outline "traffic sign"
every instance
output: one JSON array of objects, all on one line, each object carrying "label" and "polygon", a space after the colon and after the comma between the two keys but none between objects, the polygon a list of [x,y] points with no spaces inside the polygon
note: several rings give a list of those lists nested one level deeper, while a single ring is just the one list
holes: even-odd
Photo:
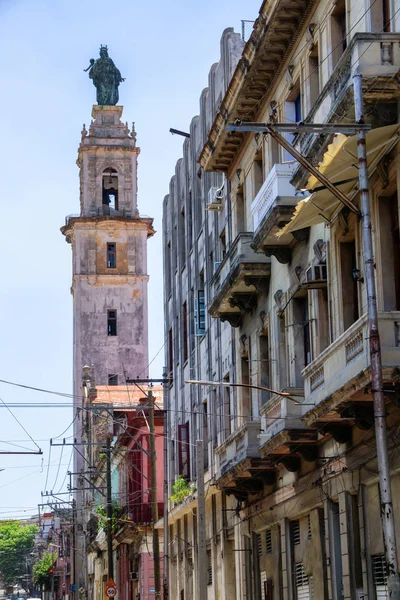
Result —
[{"label": "traffic sign", "polygon": [[107,598],[111,598],[112,599],[116,597],[117,593],[117,588],[115,583],[113,579],[109,579],[106,584],[105,587],[105,593]]}]

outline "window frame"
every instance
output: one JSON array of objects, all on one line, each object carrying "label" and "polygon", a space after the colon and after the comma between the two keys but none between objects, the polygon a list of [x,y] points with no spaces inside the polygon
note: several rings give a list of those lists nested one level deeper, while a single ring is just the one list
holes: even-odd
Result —
[{"label": "window frame", "polygon": [[[117,335],[117,310],[115,309],[108,309],[107,312],[107,336],[110,337],[116,337]],[[111,316],[114,314],[116,316]]]}]

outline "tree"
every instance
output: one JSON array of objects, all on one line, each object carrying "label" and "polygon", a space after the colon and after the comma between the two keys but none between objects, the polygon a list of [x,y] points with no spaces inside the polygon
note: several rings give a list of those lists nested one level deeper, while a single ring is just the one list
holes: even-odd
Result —
[{"label": "tree", "polygon": [[51,583],[52,573],[57,556],[56,552],[53,553],[45,552],[39,560],[33,567],[34,582],[36,586],[45,591],[49,591],[51,587]]},{"label": "tree", "polygon": [[37,525],[26,525],[22,522],[18,521],[5,521],[0,523],[0,574],[4,586],[15,585],[26,572],[26,559],[29,552],[33,547],[35,534],[38,530]]}]

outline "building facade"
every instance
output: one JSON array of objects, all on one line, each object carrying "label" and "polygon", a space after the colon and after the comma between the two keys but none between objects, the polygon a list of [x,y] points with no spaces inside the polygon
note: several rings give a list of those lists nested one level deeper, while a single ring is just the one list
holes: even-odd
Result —
[{"label": "building facade", "polygon": [[[227,124],[236,122],[321,123],[354,123],[353,74],[362,73],[365,115],[373,130],[367,134],[368,167],[380,332],[396,530],[400,535],[398,434],[399,296],[398,116],[400,3],[394,2],[266,0],[211,122],[205,122],[206,138],[194,170],[204,178],[221,176],[218,213],[207,211],[203,190],[204,243],[196,253],[210,263],[211,248],[221,252],[208,276],[201,314],[206,315],[203,340],[195,337],[188,318],[185,336],[184,316],[198,310],[198,297],[190,298],[190,279],[183,275],[182,249],[169,243],[169,231],[187,231],[189,213],[198,207],[197,198],[182,213],[176,175],[164,208],[164,248],[167,280],[180,273],[187,296],[166,298],[168,369],[174,373],[167,404],[177,425],[168,452],[169,481],[181,474],[196,483],[196,472],[188,470],[184,443],[200,436],[210,452],[203,459],[206,470],[206,534],[208,569],[208,598],[280,600],[327,599],[337,600],[389,598],[380,513],[361,221],[330,194],[269,135],[226,131]],[[180,504],[169,508],[170,587],[172,598],[197,598],[199,592],[196,518],[197,492]],[[285,133],[286,139],[323,171],[358,207],[359,203],[356,141],[340,134]],[[198,353],[192,372],[180,376],[185,349],[201,347],[206,339],[210,344]],[[216,381],[216,386],[195,386],[183,383],[192,379]],[[180,420],[182,411],[192,412],[190,434]],[[220,387],[220,382],[246,384],[254,387]]]}]

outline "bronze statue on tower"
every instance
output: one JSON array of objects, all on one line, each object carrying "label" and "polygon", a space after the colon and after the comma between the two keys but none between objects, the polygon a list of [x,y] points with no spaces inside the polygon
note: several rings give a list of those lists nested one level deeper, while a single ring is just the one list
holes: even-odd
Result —
[{"label": "bronze statue on tower", "polygon": [[85,71],[89,71],[89,76],[92,80],[97,92],[96,96],[98,105],[117,105],[119,98],[118,87],[125,79],[121,77],[121,73],[116,67],[113,61],[108,55],[108,47],[101,45],[100,50],[100,58],[96,60],[90,58],[90,66]]}]

